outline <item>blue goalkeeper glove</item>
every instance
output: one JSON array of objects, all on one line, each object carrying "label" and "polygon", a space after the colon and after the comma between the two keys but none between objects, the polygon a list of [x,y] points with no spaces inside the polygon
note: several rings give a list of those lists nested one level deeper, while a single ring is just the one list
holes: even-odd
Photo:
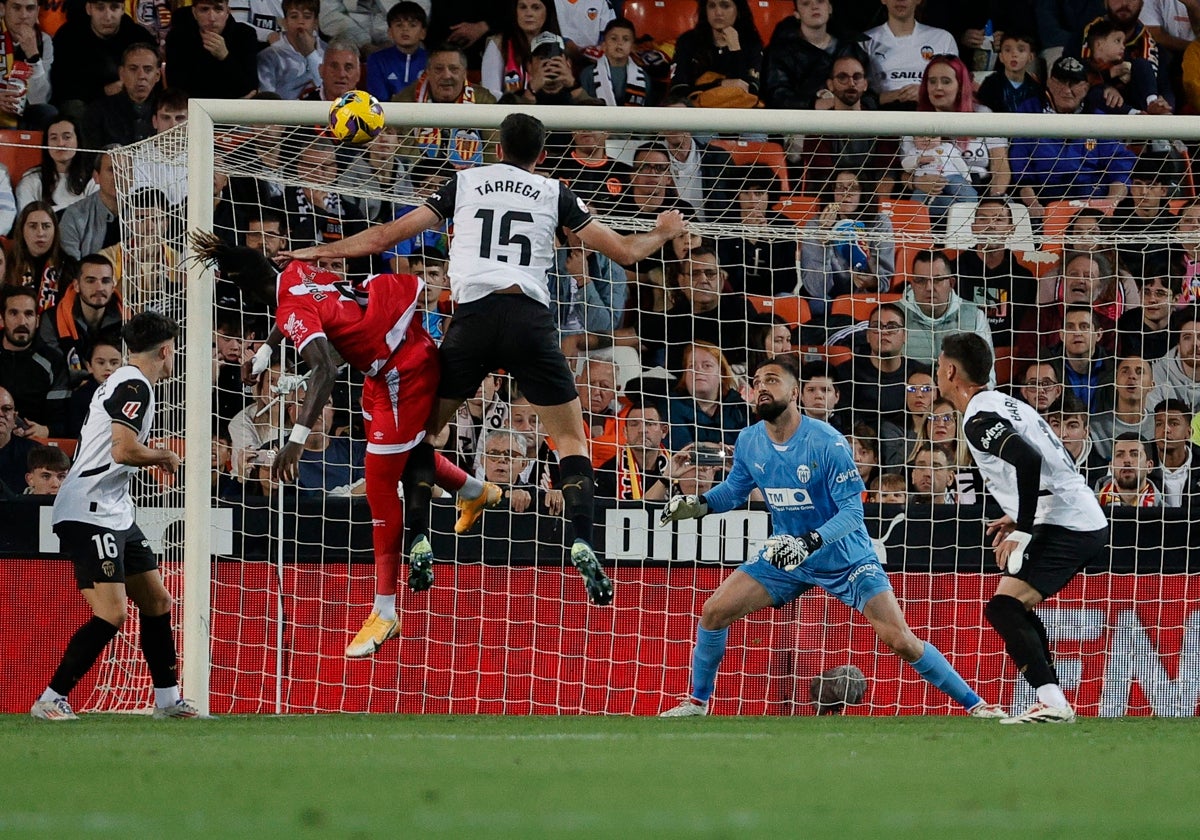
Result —
[{"label": "blue goalkeeper glove", "polygon": [[813,553],[822,547],[824,539],[814,530],[803,536],[781,535],[774,536],[767,540],[764,555],[765,559],[774,566],[789,572],[798,567]]}]

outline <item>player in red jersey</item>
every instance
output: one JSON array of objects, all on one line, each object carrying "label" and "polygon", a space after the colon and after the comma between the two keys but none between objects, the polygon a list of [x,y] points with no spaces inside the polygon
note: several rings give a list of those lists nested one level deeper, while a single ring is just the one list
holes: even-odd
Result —
[{"label": "player in red jersey", "polygon": [[333,353],[366,375],[362,398],[367,433],[366,494],[372,512],[377,594],[372,612],[345,652],[350,659],[371,656],[387,639],[399,633],[400,622],[394,606],[405,519],[410,529],[408,585],[415,591],[427,590],[433,583],[433,553],[428,540],[428,505],[432,487],[405,481],[406,513],[396,491],[413,457],[431,458],[436,484],[459,493],[460,517],[454,528],[459,534],[471,528],[485,506],[495,505],[501,497],[500,488],[473,478],[423,443],[425,422],[436,398],[440,370],[436,346],[422,325],[418,310],[423,280],[413,275],[380,274],[357,286],[305,262],[292,261],[280,274],[258,250],[228,247],[213,236],[194,235],[195,252],[218,265],[224,278],[238,285],[248,301],[276,306],[276,330],[291,340],[311,371],[306,394],[288,441],[276,457],[271,470],[279,480],[294,481],[304,441],[331,393],[338,364]]}]

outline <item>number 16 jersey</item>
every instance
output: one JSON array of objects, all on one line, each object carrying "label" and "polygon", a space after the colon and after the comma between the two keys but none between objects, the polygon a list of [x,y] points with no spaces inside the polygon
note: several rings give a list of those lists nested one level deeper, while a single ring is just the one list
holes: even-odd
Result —
[{"label": "number 16 jersey", "polygon": [[515,284],[528,296],[549,307],[550,301],[546,275],[554,267],[557,232],[562,225],[578,233],[592,218],[584,202],[560,182],[505,163],[457,171],[426,201],[426,206],[453,224],[448,270],[454,302],[467,304]]}]

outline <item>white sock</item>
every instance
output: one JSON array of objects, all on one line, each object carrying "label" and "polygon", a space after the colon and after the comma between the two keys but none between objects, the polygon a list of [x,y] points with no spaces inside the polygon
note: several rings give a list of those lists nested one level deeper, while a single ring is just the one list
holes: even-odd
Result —
[{"label": "white sock", "polygon": [[1049,706],[1056,708],[1069,708],[1069,704],[1059,685],[1051,683],[1046,685],[1041,686],[1036,689],[1037,696],[1039,701]]},{"label": "white sock", "polygon": [[375,594],[373,610],[382,618],[386,620],[393,620],[397,617],[395,606],[396,598],[395,594],[389,595],[383,595]]},{"label": "white sock", "polygon": [[50,688],[47,687],[40,696],[38,702],[55,701],[53,700],[67,699],[64,695],[59,694]]},{"label": "white sock", "polygon": [[154,688],[155,700],[156,707],[161,708],[168,708],[174,706],[181,698],[180,687],[176,685],[168,688]]},{"label": "white sock", "polygon": [[483,482],[473,476],[468,475],[465,483],[457,492],[458,496],[465,500],[474,500],[478,498],[482,495],[484,487]]}]

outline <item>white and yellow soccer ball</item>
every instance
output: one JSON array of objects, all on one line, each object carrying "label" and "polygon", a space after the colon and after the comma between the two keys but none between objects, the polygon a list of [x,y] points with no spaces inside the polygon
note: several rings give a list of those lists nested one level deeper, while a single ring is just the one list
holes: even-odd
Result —
[{"label": "white and yellow soccer ball", "polygon": [[331,103],[328,122],[330,132],[335,139],[341,142],[356,144],[367,143],[379,134],[384,126],[385,120],[382,107],[378,100],[367,92],[359,90],[351,90],[335,100]]}]

